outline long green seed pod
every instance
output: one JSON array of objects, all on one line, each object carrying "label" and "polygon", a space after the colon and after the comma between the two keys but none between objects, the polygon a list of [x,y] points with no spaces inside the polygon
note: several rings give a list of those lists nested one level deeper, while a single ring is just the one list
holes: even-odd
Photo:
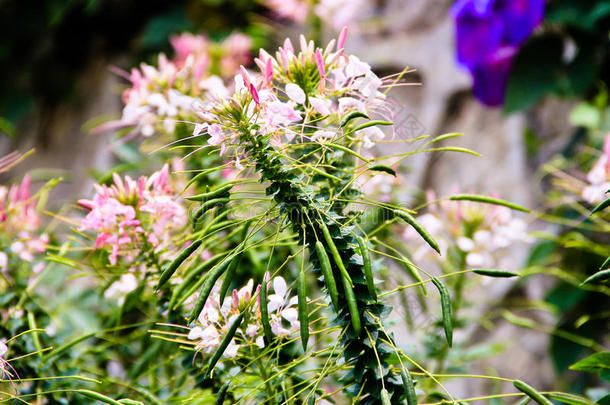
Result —
[{"label": "long green seed pod", "polygon": [[363,259],[363,268],[366,280],[368,290],[370,295],[376,300],[378,299],[374,282],[370,257],[370,253],[366,242],[363,237],[358,236],[357,239],[360,248],[360,252]]},{"label": "long green seed pod", "polygon": [[540,405],[553,405],[551,401],[549,400],[536,390],[532,387],[522,381],[518,380],[514,380],[513,385],[520,391],[526,394],[530,398]]},{"label": "long green seed pod", "polygon": [[345,295],[347,302],[353,328],[356,335],[360,335],[361,327],[360,313],[359,312],[356,298],[351,284],[351,280],[349,280],[344,277],[342,277]]},{"label": "long green seed pod", "polygon": [[489,269],[473,269],[474,273],[479,275],[498,278],[503,278],[518,277],[519,275],[520,274],[508,271]]},{"label": "long green seed pod", "polygon": [[222,304],[230,286],[235,277],[237,266],[240,260],[240,256],[235,256],[231,261],[228,268],[223,280],[219,293],[219,301],[222,306]]},{"label": "long green seed pod", "polygon": [[[227,293],[229,287],[235,276],[237,268],[241,260],[241,254],[233,259],[224,278],[219,294],[219,302],[222,304]],[[250,228],[251,220],[247,220],[242,228],[240,237],[239,241],[245,241]]]},{"label": "long green seed pod", "polygon": [[335,262],[341,273],[343,278],[346,278],[349,282],[350,286],[353,286],[353,283],[343,263],[342,259],[329,231],[326,225],[322,222],[320,222],[320,226],[322,230],[324,238],[330,250]]},{"label": "long green seed pod", "polygon": [[200,194],[193,196],[185,197],[185,199],[192,201],[205,201],[213,199],[221,196],[228,193],[229,191],[235,184],[231,183],[230,184],[226,184],[220,187],[215,190],[205,193]]},{"label": "long green seed pod", "polygon": [[450,200],[460,201],[462,200],[478,202],[496,205],[504,206],[511,209],[528,213],[530,212],[530,210],[517,204],[507,201],[490,197],[478,195],[463,194],[453,195],[454,196],[449,197]]},{"label": "long green seed pod", "polygon": [[610,257],[608,257],[603,263],[600,267],[600,270],[603,270],[608,269],[608,265],[610,264]]},{"label": "long green seed pod", "polygon": [[169,305],[169,309],[174,309],[175,304],[178,300],[181,295],[192,283],[194,279],[209,268],[213,266],[219,259],[226,255],[221,253],[213,256],[209,259],[191,271],[189,273],[182,283],[175,289],[170,300]]},{"label": "long green seed pod", "polygon": [[140,401],[139,401],[126,398],[118,400],[119,403],[125,405],[144,405],[144,403]]},{"label": "long green seed pod", "polygon": [[214,403],[214,405],[223,405],[228,389],[230,386],[230,381],[227,381],[220,389],[216,395],[216,399]]},{"label": "long green seed pod", "polygon": [[270,320],[268,310],[267,287],[268,281],[263,275],[263,280],[261,285],[261,289],[259,293],[260,301],[261,323],[262,323],[264,335],[266,340],[266,344],[270,344],[273,339],[273,335],[270,324]]},{"label": "long green seed pod", "polygon": [[234,254],[229,256],[212,268],[206,276],[205,282],[203,284],[197,301],[189,317],[189,323],[196,319],[203,308],[212,289],[215,283],[218,279],[227,269],[229,265],[236,255]]},{"label": "long green seed pod", "polygon": [[357,118],[363,118],[370,119],[369,116],[364,113],[357,111],[353,111],[345,115],[340,124],[341,128],[345,127],[349,122],[350,121]]},{"label": "long green seed pod", "polygon": [[237,330],[241,324],[244,318],[244,314],[242,311],[233,322],[230,327],[213,356],[210,360],[204,379],[207,379],[210,375],[214,367],[221,357],[233,338]]},{"label": "long green seed pod", "polygon": [[316,253],[320,262],[320,266],[323,274],[325,283],[327,288],[333,305],[335,309],[339,308],[338,305],[338,291],[335,278],[333,274],[332,269],[329,258],[327,254],[321,241],[317,241],[315,245]]},{"label": "long green seed pod", "polygon": [[300,268],[299,274],[297,282],[298,304],[298,317],[300,325],[300,335],[302,343],[303,349],[305,352],[307,349],[307,345],[309,337],[309,314],[307,302],[307,292],[306,277],[305,272],[303,268]]},{"label": "long green seed pod", "polygon": [[381,391],[381,397],[382,405],[392,405],[389,393],[384,387]]},{"label": "long green seed pod", "polygon": [[530,398],[526,396],[526,397],[517,403],[516,405],[527,405],[531,400],[531,398]]},{"label": "long green seed pod", "polygon": [[598,272],[587,278],[581,285],[600,282],[606,280],[610,278],[610,269],[606,269]]},{"label": "long green seed pod", "polygon": [[590,400],[577,395],[572,394],[562,393],[557,392],[555,393],[549,393],[548,396],[552,399],[566,404],[575,405],[596,405]]},{"label": "long green seed pod", "polygon": [[192,223],[197,224],[199,220],[208,210],[212,208],[216,205],[224,204],[228,203],[231,199],[224,197],[226,198],[218,198],[206,201],[199,207],[193,216]]},{"label": "long green seed pod", "polygon": [[384,172],[391,175],[395,177],[397,176],[396,171],[390,167],[386,165],[376,164],[377,165],[373,165],[368,168],[369,170],[374,171]]},{"label": "long green seed pod", "polygon": [[92,391],[84,389],[73,390],[75,392],[82,395],[99,401],[107,404],[116,405],[121,405],[121,402],[115,400],[99,393]]},{"label": "long green seed pod", "polygon": [[364,123],[354,128],[352,132],[355,132],[369,127],[379,125],[384,126],[395,125],[391,122],[387,121],[376,120],[375,120]]},{"label": "long green seed pod", "polygon": [[402,219],[414,228],[417,233],[436,251],[440,254],[440,249],[437,242],[433,239],[431,235],[418,223],[416,221],[411,215],[403,211],[399,210],[394,210],[394,215]]},{"label": "long green seed pod", "polygon": [[610,206],[610,198],[607,199],[600,203],[591,211],[591,215],[603,210],[609,206]]},{"label": "long green seed pod", "polygon": [[453,335],[451,302],[449,293],[444,285],[440,280],[435,277],[434,276],[431,280],[438,290],[440,294],[441,300],[441,304],[443,323],[444,330],[445,334],[449,347],[452,347],[452,339]]},{"label": "long green seed pod", "polygon": [[203,240],[200,239],[193,242],[188,246],[181,251],[178,255],[166,268],[161,275],[156,289],[159,290],[171,277],[175,273],[178,268],[195,250],[201,246]]},{"label": "long green seed pod", "polygon": [[417,397],[415,392],[414,383],[413,379],[408,369],[401,367],[401,375],[407,399],[407,405],[417,405]]}]

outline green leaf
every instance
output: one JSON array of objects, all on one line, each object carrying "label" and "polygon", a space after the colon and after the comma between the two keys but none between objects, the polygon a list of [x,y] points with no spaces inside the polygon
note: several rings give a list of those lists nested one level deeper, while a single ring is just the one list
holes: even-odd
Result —
[{"label": "green leaf", "polygon": [[601,353],[596,353],[581,360],[571,366],[570,369],[580,371],[582,371],[599,374],[605,371],[610,371],[610,352],[599,352]]}]

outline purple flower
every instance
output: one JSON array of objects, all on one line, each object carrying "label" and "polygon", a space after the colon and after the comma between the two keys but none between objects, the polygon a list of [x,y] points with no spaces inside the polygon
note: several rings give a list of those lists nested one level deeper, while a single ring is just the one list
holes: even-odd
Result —
[{"label": "purple flower", "polygon": [[458,0],[453,6],[451,11],[456,23],[457,60],[460,65],[469,70],[473,77],[475,97],[485,104],[491,106],[501,105],[503,101],[508,77],[512,66],[512,62],[519,48],[541,22],[544,16],[544,0]]}]

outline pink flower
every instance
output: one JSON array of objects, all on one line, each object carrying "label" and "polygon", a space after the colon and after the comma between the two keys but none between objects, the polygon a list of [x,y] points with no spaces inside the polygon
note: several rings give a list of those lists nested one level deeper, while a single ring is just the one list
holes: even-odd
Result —
[{"label": "pink flower", "polygon": [[264,2],[266,6],[282,17],[287,18],[300,23],[304,22],[307,16],[308,12],[308,6],[306,2],[301,0],[265,0]]},{"label": "pink flower", "polygon": [[267,104],[267,109],[268,119],[267,123],[272,126],[284,126],[301,120],[301,114],[297,111],[294,108],[291,104],[277,100],[271,102]]},{"label": "pink flower", "polygon": [[111,186],[95,185],[96,194],[92,200],[82,199],[77,202],[90,210],[86,217],[81,222],[80,230],[89,230],[97,232],[95,249],[110,248],[109,262],[115,266],[120,255],[129,261],[136,255],[132,252],[142,247],[145,240],[155,248],[161,248],[170,242],[172,232],[181,228],[186,224],[186,210],[176,199],[172,188],[169,184],[169,165],[165,164],[160,171],[153,173],[149,178],[141,177],[136,181],[127,176],[123,179],[117,173],[113,175],[114,182]]}]

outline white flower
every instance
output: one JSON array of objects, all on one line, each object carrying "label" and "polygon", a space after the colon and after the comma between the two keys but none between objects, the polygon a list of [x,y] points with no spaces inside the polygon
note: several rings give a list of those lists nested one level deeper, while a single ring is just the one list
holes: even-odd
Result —
[{"label": "white flower", "polygon": [[331,114],[331,108],[332,104],[331,100],[317,97],[309,97],[309,101],[313,109],[323,116],[326,116]]},{"label": "white flower", "polygon": [[138,281],[134,274],[129,273],[125,273],[116,281],[103,293],[106,298],[118,298],[121,303],[124,299],[125,295],[133,291],[138,287]]},{"label": "white flower", "polygon": [[239,345],[235,344],[234,340],[231,340],[231,341],[223,353],[226,357],[233,358],[237,357],[238,351],[240,347]]},{"label": "white flower", "polygon": [[385,135],[382,130],[375,126],[371,127],[368,127],[364,129],[357,131],[356,134],[362,138],[364,148],[370,148],[374,146],[374,141],[384,139]]},{"label": "white flower", "polygon": [[298,104],[302,104],[306,101],[306,96],[303,90],[297,84],[293,83],[288,83],[285,88],[286,92],[286,93],[291,100]]},{"label": "white flower", "polygon": [[8,348],[6,344],[5,343],[0,341],[0,358],[3,358],[6,353],[8,352]]},{"label": "white flower", "polygon": [[201,327],[197,326],[191,329],[188,335],[188,340],[199,340],[196,344],[198,350],[201,350],[205,352],[210,352],[214,350],[220,343],[220,336],[215,326],[211,325],[204,329]]},{"label": "white flower", "polygon": [[335,132],[331,131],[323,130],[318,130],[314,132],[314,133],[311,137],[312,141],[317,141],[321,138],[325,139],[328,138],[332,138],[336,135]]}]

